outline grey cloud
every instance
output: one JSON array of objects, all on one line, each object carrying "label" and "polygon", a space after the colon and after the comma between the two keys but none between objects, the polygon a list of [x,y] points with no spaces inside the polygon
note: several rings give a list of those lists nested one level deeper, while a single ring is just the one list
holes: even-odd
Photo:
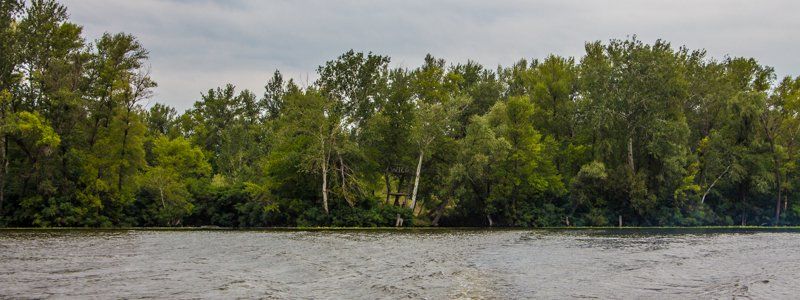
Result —
[{"label": "grey cloud", "polygon": [[90,40],[105,32],[125,31],[136,35],[151,52],[152,74],[159,83],[155,100],[184,109],[190,107],[203,91],[229,82],[260,94],[267,79],[276,68],[301,82],[312,81],[317,66],[349,49],[374,52],[391,56],[393,65],[411,67],[420,64],[426,52],[456,62],[472,59],[491,67],[509,64],[521,58],[541,58],[551,53],[581,57],[585,41],[618,39],[635,34],[648,43],[660,37],[677,45],[707,49],[710,55],[721,58],[725,55],[754,57],[763,63],[775,67],[778,74],[800,74],[800,57],[794,54],[800,43],[797,38],[800,21],[794,15],[800,8],[800,1],[688,1],[637,1],[631,0],[553,1],[325,1],[319,0],[297,1],[153,1],[65,0],[73,21],[83,25]]}]

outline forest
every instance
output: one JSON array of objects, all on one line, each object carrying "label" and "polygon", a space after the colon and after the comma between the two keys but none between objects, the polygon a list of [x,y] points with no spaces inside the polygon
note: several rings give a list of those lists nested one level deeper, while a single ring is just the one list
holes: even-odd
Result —
[{"label": "forest", "polygon": [[504,226],[509,227],[606,226],[800,225],[800,178],[798,172],[800,140],[800,76],[779,78],[773,69],[750,57],[709,57],[705,51],[673,46],[662,39],[649,44],[634,37],[586,43],[582,58],[555,56],[521,60],[509,66],[486,67],[473,61],[449,62],[428,54],[416,68],[392,67],[390,57],[370,52],[347,51],[316,68],[316,81],[301,85],[276,71],[260,91],[238,90],[232,83],[202,92],[192,107],[182,113],[153,97],[157,84],[149,74],[148,52],[136,37],[125,33],[108,33],[88,42],[79,24],[71,23],[66,7],[51,0],[2,0],[0,10],[0,227],[222,226],[226,227],[403,226]]}]

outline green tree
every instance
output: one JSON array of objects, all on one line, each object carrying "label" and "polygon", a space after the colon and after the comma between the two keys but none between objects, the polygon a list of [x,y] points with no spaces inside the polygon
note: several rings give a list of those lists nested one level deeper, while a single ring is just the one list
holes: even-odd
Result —
[{"label": "green tree", "polygon": [[237,94],[234,86],[230,84],[223,88],[212,89],[202,95],[202,100],[195,103],[193,108],[186,112],[181,126],[184,134],[191,138],[196,145],[200,145],[206,152],[210,160],[215,173],[230,179],[238,181],[244,181],[253,177],[257,171],[251,167],[256,164],[258,158],[266,152],[268,145],[269,130],[261,121],[258,108],[258,102],[254,94],[247,90],[242,91]]},{"label": "green tree", "polygon": [[149,209],[159,224],[173,226],[181,224],[182,219],[191,213],[194,207],[191,190],[201,188],[197,185],[206,183],[211,172],[211,167],[206,160],[201,149],[192,145],[189,141],[179,137],[172,140],[163,136],[155,139],[153,150],[153,162],[139,178],[142,188],[155,195],[155,200]]},{"label": "green tree", "polygon": [[[320,193],[322,200],[322,206],[326,214],[330,212],[329,206],[330,194],[329,176],[332,172],[333,156],[344,147],[346,137],[341,120],[341,116],[336,113],[335,102],[312,89],[305,91],[296,90],[288,93],[285,99],[284,113],[279,121],[273,154],[273,160],[282,161],[295,160],[297,170],[311,174],[315,174],[321,176]],[[297,159],[293,159],[296,155]]]},{"label": "green tree", "polygon": [[682,62],[687,50],[674,51],[668,43],[659,41],[652,45],[647,45],[634,38],[626,41],[613,40],[607,45],[592,43],[586,45],[587,55],[582,59],[581,72],[584,100],[588,102],[584,108],[589,113],[587,125],[593,130],[592,144],[595,151],[595,157],[613,169],[617,179],[623,178],[617,189],[628,203],[616,205],[621,208],[632,208],[634,216],[640,221],[648,222],[655,212],[660,200],[674,202],[674,191],[682,185],[690,160],[688,144],[689,130],[683,108],[687,93],[687,82]]}]

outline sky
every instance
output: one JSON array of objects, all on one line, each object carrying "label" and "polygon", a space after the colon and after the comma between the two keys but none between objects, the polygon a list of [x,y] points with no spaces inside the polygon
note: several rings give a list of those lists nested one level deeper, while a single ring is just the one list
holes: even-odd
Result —
[{"label": "sky", "polygon": [[522,58],[543,58],[550,54],[581,58],[586,41],[624,39],[634,34],[648,44],[662,38],[677,47],[684,45],[692,49],[706,49],[711,57],[740,56],[753,57],[763,64],[774,67],[779,76],[800,75],[800,1],[780,0],[747,1],[741,0],[641,0],[451,1],[412,0],[402,1],[246,0],[213,1],[209,0],[61,0],[67,7],[72,21],[83,26],[86,38],[91,41],[107,32],[125,32],[135,35],[150,52],[151,77],[159,84],[149,104],[157,102],[171,105],[182,111],[190,107],[209,89],[231,83],[239,89],[249,89],[257,95],[263,94],[263,86],[277,68],[303,86],[314,82],[317,67],[351,49],[390,56],[392,67],[418,67],[428,53],[452,63],[465,62],[471,59],[493,69],[498,65],[508,65]]}]

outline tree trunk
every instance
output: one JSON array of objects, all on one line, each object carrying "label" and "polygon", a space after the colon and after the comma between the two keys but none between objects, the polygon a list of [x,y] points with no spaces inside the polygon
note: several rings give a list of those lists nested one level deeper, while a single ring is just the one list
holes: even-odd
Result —
[{"label": "tree trunk", "polygon": [[92,150],[96,141],[96,137],[98,133],[100,124],[100,117],[95,117],[94,120],[94,125],[91,132],[89,140],[89,146]]},{"label": "tree trunk", "polygon": [[627,161],[629,168],[634,175],[635,173],[634,157],[633,150],[633,141],[632,137],[629,137],[628,140],[627,147],[628,151],[627,156]]},{"label": "tree trunk", "polygon": [[385,203],[388,205],[390,202],[391,186],[389,173],[387,168],[387,171],[384,176],[385,180],[386,190],[386,196]]},{"label": "tree trunk", "polygon": [[742,209],[741,226],[746,226],[746,200],[745,195],[743,191],[740,191],[741,195]]},{"label": "tree trunk", "polygon": [[396,189],[394,202],[393,206],[399,206],[401,205],[400,200],[403,184],[404,186],[405,176],[401,175],[398,180],[397,188]]},{"label": "tree trunk", "polygon": [[519,215],[517,209],[517,185],[516,183],[512,189],[511,198],[511,210],[512,214],[511,223],[512,226],[518,226],[518,219]]},{"label": "tree trunk", "polygon": [[785,214],[786,210],[787,212],[788,206],[788,196],[784,196],[784,204],[783,213]]},{"label": "tree trunk", "polygon": [[159,187],[160,198],[162,203],[162,206],[165,210],[166,208],[165,200],[164,197],[163,188],[161,187]]},{"label": "tree trunk", "polygon": [[0,216],[4,215],[3,214],[3,208],[5,193],[5,185],[6,177],[8,166],[8,160],[6,159],[7,149],[7,140],[4,134],[2,138],[2,143],[0,146],[0,152],[3,152],[0,156]]},{"label": "tree trunk", "polygon": [[781,205],[782,192],[781,181],[781,177],[780,170],[776,167],[777,189],[776,206],[775,213],[774,222],[773,226],[778,226],[780,221]]},{"label": "tree trunk", "polygon": [[701,199],[701,203],[705,203],[704,202],[707,196],[713,188],[718,181],[728,172],[732,164],[729,164],[726,168],[723,173],[718,176],[712,183],[704,193]]},{"label": "tree trunk", "polygon": [[438,226],[439,221],[445,209],[449,202],[450,197],[448,197],[444,199],[444,200],[437,210],[436,215],[431,224],[433,226]]},{"label": "tree trunk", "polygon": [[341,155],[337,150],[337,154],[340,166],[341,182],[342,194],[346,201],[349,205],[350,207],[354,207],[354,201],[351,201],[347,195],[346,190],[346,185],[345,166]]},{"label": "tree trunk", "polygon": [[424,201],[422,200],[421,200],[418,202],[419,206],[417,209],[412,210],[412,216],[417,216],[422,213]]},{"label": "tree trunk", "polygon": [[421,150],[419,155],[418,164],[416,170],[415,180],[413,189],[412,194],[412,205],[411,203],[412,215],[416,205],[416,198],[418,190],[421,168],[424,153],[425,152]]},{"label": "tree trunk", "polygon": [[[120,160],[124,162],[127,155],[126,149],[128,140],[127,138],[129,133],[130,121],[130,108],[126,117],[125,131],[124,129],[122,140],[122,147],[120,155]],[[124,179],[124,172],[123,165],[119,165],[118,174],[117,191],[121,193]]]},{"label": "tree trunk", "polygon": [[322,179],[323,179],[322,183],[323,205],[324,210],[327,215],[329,213],[328,202],[327,176],[328,170],[327,159],[323,159],[322,166]]}]

